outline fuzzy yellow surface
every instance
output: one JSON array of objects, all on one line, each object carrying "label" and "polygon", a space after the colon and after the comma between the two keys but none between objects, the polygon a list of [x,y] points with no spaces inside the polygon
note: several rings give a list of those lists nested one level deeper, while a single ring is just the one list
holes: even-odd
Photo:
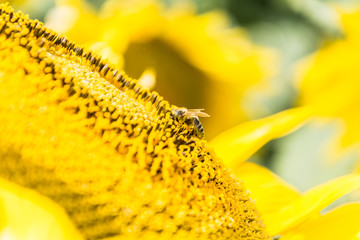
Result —
[{"label": "fuzzy yellow surface", "polygon": [[95,239],[118,236],[122,238],[165,239],[269,239],[249,193],[240,181],[231,174],[209,148],[207,142],[195,136],[194,127],[174,117],[173,111],[176,107],[171,105],[156,93],[144,89],[134,80],[117,70],[110,64],[65,38],[44,27],[41,22],[30,20],[20,13],[16,13],[9,7],[2,5],[0,9],[1,14],[0,31],[0,103],[0,177],[35,190],[51,199],[64,208],[84,238]]}]

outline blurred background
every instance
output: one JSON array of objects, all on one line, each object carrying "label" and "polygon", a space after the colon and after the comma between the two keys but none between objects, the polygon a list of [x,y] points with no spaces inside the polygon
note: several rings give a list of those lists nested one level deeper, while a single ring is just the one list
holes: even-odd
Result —
[{"label": "blurred background", "polygon": [[[353,46],[359,45],[357,27],[360,23],[357,11],[359,1],[293,0],[195,0],[191,1],[157,0],[99,1],[93,0],[57,1],[33,0],[29,1],[10,1],[13,6],[34,18],[44,21],[46,25],[103,55],[133,78],[141,78],[144,85],[158,92],[173,104],[189,108],[203,108],[212,117],[201,119],[205,130],[205,139],[210,140],[223,131],[244,122],[271,115],[277,112],[317,101],[319,94],[332,88],[328,95],[323,97],[319,108],[320,116],[316,116],[307,124],[288,136],[270,142],[249,159],[265,166],[302,191],[341,175],[358,171],[359,141],[356,134],[358,121],[357,96],[359,71],[356,63],[360,62],[360,53]],[[341,106],[333,107],[341,101]]]}]

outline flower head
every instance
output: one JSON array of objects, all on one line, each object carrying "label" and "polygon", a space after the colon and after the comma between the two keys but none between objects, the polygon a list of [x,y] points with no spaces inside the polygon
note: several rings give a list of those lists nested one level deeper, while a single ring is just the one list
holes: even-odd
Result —
[{"label": "flower head", "polygon": [[139,237],[148,238],[174,238],[269,239],[264,227],[247,190],[222,164],[205,142],[195,135],[193,126],[174,117],[173,111],[177,107],[171,105],[156,93],[143,88],[139,84],[93,53],[86,51],[80,46],[44,27],[41,22],[30,20],[21,13],[14,13],[10,7],[2,4],[0,30],[1,88],[7,91],[1,91],[0,110],[1,156],[0,173],[1,177],[35,190],[55,201],[63,207],[85,238],[95,239],[120,235],[131,238]]}]

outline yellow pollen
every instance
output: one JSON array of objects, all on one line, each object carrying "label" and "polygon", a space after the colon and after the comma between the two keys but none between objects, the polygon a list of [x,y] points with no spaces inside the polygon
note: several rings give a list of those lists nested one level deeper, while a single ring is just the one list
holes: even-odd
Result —
[{"label": "yellow pollen", "polygon": [[241,182],[231,174],[209,148],[206,141],[197,138],[187,124],[175,122],[172,112],[175,107],[171,105],[155,92],[148,91],[109,63],[66,38],[44,27],[41,22],[32,20],[21,13],[16,13],[7,5],[0,5],[0,15],[0,177],[33,189],[52,199],[64,208],[74,223],[86,239],[97,239],[110,237],[154,239],[269,239],[251,198]]}]

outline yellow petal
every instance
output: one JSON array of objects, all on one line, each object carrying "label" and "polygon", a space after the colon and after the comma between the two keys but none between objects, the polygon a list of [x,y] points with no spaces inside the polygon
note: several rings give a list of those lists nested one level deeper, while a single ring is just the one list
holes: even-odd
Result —
[{"label": "yellow petal", "polygon": [[83,43],[88,42],[90,39],[99,41],[97,34],[94,34],[94,28],[98,31],[101,29],[102,23],[96,14],[96,10],[88,3],[82,0],[73,0],[69,1],[57,1],[56,7],[48,11],[46,18],[46,25],[50,28],[61,33],[65,33],[69,37],[76,38],[76,41]]},{"label": "yellow petal", "polygon": [[246,187],[251,193],[252,198],[256,200],[256,206],[263,217],[263,219],[267,219],[267,216],[279,211],[285,207],[291,204],[301,197],[297,190],[295,188],[267,169],[256,164],[248,162],[241,165],[241,167],[237,168],[233,171],[245,184]]},{"label": "yellow petal", "polygon": [[36,240],[49,239],[59,240],[66,239],[83,239],[73,225],[65,212],[61,207],[47,198],[32,190],[20,186],[0,178],[0,239],[38,239]]},{"label": "yellow petal", "polygon": [[353,203],[351,204],[344,205],[324,215],[314,219],[308,221],[300,227],[296,229],[290,234],[283,236],[282,240],[297,240],[318,239],[337,240],[342,239],[351,240],[360,239],[360,222],[359,224],[360,216],[360,203]]},{"label": "yellow petal", "polygon": [[297,225],[302,223],[305,219],[307,220],[316,215],[325,207],[338,198],[360,187],[360,175],[349,175],[338,178],[314,188],[305,193],[303,197],[281,211],[270,216],[265,221],[269,232],[274,235],[288,231]]},{"label": "yellow petal", "polygon": [[317,108],[316,112],[321,115],[339,118],[344,126],[340,135],[336,137],[336,151],[332,149],[335,154],[329,159],[332,161],[340,159],[339,153],[343,155],[345,151],[355,151],[360,152],[359,143],[360,130],[358,122],[360,120],[358,112],[353,110],[358,108],[360,99],[358,94],[360,89],[359,80],[360,72],[358,68],[360,47],[359,48],[360,32],[358,26],[360,22],[360,10],[359,6],[353,6],[347,9],[341,7],[337,9],[342,20],[346,38],[340,39],[325,46],[311,56],[306,58],[299,64],[297,77],[300,94],[299,104],[310,104]]},{"label": "yellow petal", "polygon": [[95,52],[100,54],[103,58],[107,59],[121,69],[124,65],[124,60],[122,55],[118,52],[114,52],[114,49],[111,47],[105,42],[99,41],[101,42],[95,42],[84,44],[87,47],[89,47],[89,49]]},{"label": "yellow petal", "polygon": [[[215,80],[239,84],[246,89],[250,85],[263,80],[265,76],[270,76],[275,73],[274,66],[277,61],[276,53],[271,50],[259,47],[253,44],[248,40],[246,32],[240,28],[231,27],[230,21],[224,12],[218,11],[214,11],[194,17],[194,11],[189,10],[181,14],[169,16],[169,22],[164,34],[162,37],[176,48],[195,66],[202,70]],[[247,71],[238,71],[240,66]],[[247,81],[239,81],[239,79],[247,79]],[[268,66],[270,62],[272,67]]]},{"label": "yellow petal", "polygon": [[233,168],[237,165],[239,165],[250,157],[254,153],[265,144],[271,140],[282,136],[294,130],[298,127],[305,123],[311,114],[311,107],[302,107],[300,108],[296,108],[284,111],[268,117],[253,121],[244,123],[222,133],[213,139],[210,143],[214,148],[218,156],[223,159],[223,160],[228,167]]},{"label": "yellow petal", "polygon": [[147,89],[151,89],[155,86],[156,82],[156,72],[154,68],[147,68],[143,73],[138,80],[138,83],[143,87]]}]

